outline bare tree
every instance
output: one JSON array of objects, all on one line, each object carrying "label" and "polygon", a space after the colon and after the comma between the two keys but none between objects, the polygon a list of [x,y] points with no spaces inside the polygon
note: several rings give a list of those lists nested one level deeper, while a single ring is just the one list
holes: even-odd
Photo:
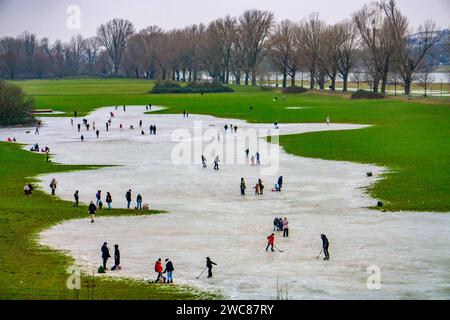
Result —
[{"label": "bare tree", "polygon": [[343,81],[343,87],[342,91],[347,93],[348,87],[348,81],[349,75],[354,65],[357,58],[359,43],[356,27],[353,21],[346,20],[346,21],[337,24],[334,36],[337,38],[337,67],[339,74]]},{"label": "bare tree", "polygon": [[120,65],[128,39],[134,32],[134,27],[132,23],[127,20],[121,19],[114,19],[102,25],[97,29],[97,36],[101,45],[105,47],[112,61],[114,70],[114,74],[117,75],[120,67]]},{"label": "bare tree", "polygon": [[257,68],[263,57],[263,51],[274,21],[273,13],[268,11],[252,10],[247,10],[239,18],[239,26],[245,50],[244,51],[245,80],[245,84],[248,85],[249,76],[251,77],[252,85],[256,85]]},{"label": "bare tree", "polygon": [[274,34],[271,37],[269,42],[270,56],[275,66],[280,72],[282,75],[282,87],[286,89],[287,83],[287,77],[290,70],[294,69],[294,74],[297,62],[296,32],[296,28],[295,24],[288,20],[284,20],[276,26]]},{"label": "bare tree", "polygon": [[385,18],[383,9],[380,3],[374,2],[369,5],[366,5],[360,10],[353,15],[353,19],[359,31],[364,46],[363,51],[364,55],[363,58],[366,62],[367,70],[373,80],[372,87],[374,92],[378,92],[381,80],[381,93],[385,94],[389,70],[393,58],[395,42],[395,38],[389,24]]},{"label": "bare tree", "polygon": [[303,20],[300,26],[299,31],[299,35],[298,39],[301,50],[305,58],[305,63],[309,71],[310,75],[310,88],[314,90],[315,84],[315,80],[318,67],[318,61],[320,46],[320,40],[325,28],[325,23],[319,20],[319,15],[316,13],[310,15],[307,19]]},{"label": "bare tree", "polygon": [[84,62],[86,65],[89,73],[92,74],[94,69],[94,66],[98,57],[100,49],[100,45],[98,40],[96,37],[92,37],[84,40],[84,52],[83,56]]}]

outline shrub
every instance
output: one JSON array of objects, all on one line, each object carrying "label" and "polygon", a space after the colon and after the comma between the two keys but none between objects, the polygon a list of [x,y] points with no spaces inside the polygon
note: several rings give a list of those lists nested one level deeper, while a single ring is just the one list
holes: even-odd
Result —
[{"label": "shrub", "polygon": [[369,91],[362,90],[358,90],[351,95],[351,99],[383,99],[384,97],[383,95]]},{"label": "shrub", "polygon": [[228,92],[234,92],[231,88],[218,83],[212,82],[194,82],[188,83],[185,87],[181,87],[179,83],[168,81],[164,81],[162,82],[158,81],[150,92],[155,94],[174,93],[205,93]]},{"label": "shrub", "polygon": [[287,87],[282,89],[282,92],[285,94],[297,94],[304,93],[308,91],[308,89],[304,87],[290,86],[292,87]]},{"label": "shrub", "polygon": [[31,113],[34,107],[34,99],[26,95],[19,87],[7,84],[0,80],[0,125],[2,126],[26,124],[32,124],[35,120]]}]

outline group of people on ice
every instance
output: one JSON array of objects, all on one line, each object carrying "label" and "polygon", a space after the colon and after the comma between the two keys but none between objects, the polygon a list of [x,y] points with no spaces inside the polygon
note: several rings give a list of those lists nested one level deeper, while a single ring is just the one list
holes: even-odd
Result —
[{"label": "group of people on ice", "polygon": [[[96,126],[96,122],[89,123],[87,118],[82,119],[82,123],[78,123],[77,126],[78,133],[80,133],[82,124],[85,128],[88,132],[92,126],[92,128],[97,138],[99,138],[100,134],[100,130]],[[109,114],[110,116],[105,124],[106,132],[108,132],[112,125],[112,120],[115,116],[114,112],[111,111]],[[150,125],[149,130],[150,135],[156,135],[156,125]],[[145,133],[142,129],[143,125],[143,121],[141,119],[139,122],[139,128],[141,128],[141,135],[145,135]],[[82,143],[85,139],[83,133],[80,137]],[[119,127],[122,132],[123,129],[123,124],[120,122]],[[151,110],[151,105],[146,105],[146,110]],[[71,119],[71,126],[75,125],[73,119]],[[126,112],[126,105],[123,106],[123,111]],[[130,125],[130,129],[135,129],[134,125]],[[75,110],[74,115],[75,119],[77,117],[77,113]],[[116,105],[115,110],[119,109]]]}]

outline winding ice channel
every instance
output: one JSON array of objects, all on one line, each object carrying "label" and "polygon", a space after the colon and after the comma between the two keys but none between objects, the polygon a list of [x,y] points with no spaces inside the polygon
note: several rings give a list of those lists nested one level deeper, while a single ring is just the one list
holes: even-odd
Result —
[{"label": "winding ice channel", "polygon": [[[130,217],[102,217],[101,211],[92,225],[86,213],[86,219],[66,221],[41,233],[39,241],[52,248],[66,251],[89,273],[100,265],[100,247],[105,240],[113,253],[113,244],[120,244],[123,270],[108,274],[147,280],[156,278],[153,268],[156,258],[171,258],[175,267],[174,278],[176,283],[190,285],[209,290],[218,290],[231,299],[276,299],[277,283],[288,289],[288,299],[450,299],[450,215],[429,213],[382,213],[366,208],[377,202],[364,193],[364,188],[375,181],[383,169],[370,165],[302,158],[288,154],[280,149],[279,172],[265,173],[258,167],[226,161],[217,173],[212,170],[212,156],[207,154],[208,168],[203,169],[199,162],[201,151],[193,154],[196,163],[176,165],[172,162],[171,155],[178,142],[172,141],[172,132],[178,128],[193,132],[195,122],[202,121],[204,128],[221,132],[221,140],[211,144],[226,144],[231,133],[223,134],[224,123],[238,125],[237,139],[244,139],[239,133],[250,128],[271,130],[272,124],[249,124],[243,121],[195,115],[185,118],[181,115],[144,114],[145,106],[128,106],[126,112],[112,108],[101,108],[88,115],[89,122],[95,121],[101,132],[98,140],[93,131],[81,131],[87,139],[82,143],[76,128],[79,117],[72,128],[69,118],[42,118],[44,125],[38,135],[24,133],[27,129],[0,129],[0,138],[14,137],[28,147],[36,142],[42,147],[48,145],[54,155],[53,161],[66,164],[94,164],[119,165],[95,170],[53,174],[39,177],[41,188],[47,191],[52,176],[58,180],[57,196],[69,201],[77,188],[80,192],[81,201],[88,203],[99,189],[111,192],[114,207],[125,207],[124,193],[131,187],[134,198],[139,191],[150,208],[168,210],[167,214]],[[361,129],[365,126],[339,124],[280,124],[280,135],[329,130]],[[278,233],[275,244],[285,252],[269,253],[265,252],[266,238],[272,231],[272,223],[275,216],[288,217],[290,224],[290,238],[284,239]],[[369,290],[367,285],[369,266],[378,266],[381,272],[381,289]],[[315,258],[321,247],[320,233],[326,233],[330,241],[331,260],[327,262]],[[206,255],[218,264],[213,270],[214,279],[194,279],[203,269]],[[252,188],[260,176],[265,182],[265,195],[257,197],[253,194]],[[269,192],[279,175],[284,176],[284,190],[280,193]],[[111,110],[116,113],[110,132],[105,132],[105,124]],[[241,176],[247,181],[247,196],[240,197],[239,186]],[[129,125],[137,127],[139,120],[143,120],[146,135],[140,135],[140,129],[130,130]],[[157,135],[148,135],[149,124],[157,124]],[[258,139],[259,149],[267,147],[265,139]],[[261,151],[263,168],[268,156]],[[365,177],[368,171],[374,172],[375,178]],[[250,152],[254,153],[256,147],[250,144]],[[119,130],[119,123],[123,123],[124,130]],[[239,158],[245,153],[238,149]]]}]

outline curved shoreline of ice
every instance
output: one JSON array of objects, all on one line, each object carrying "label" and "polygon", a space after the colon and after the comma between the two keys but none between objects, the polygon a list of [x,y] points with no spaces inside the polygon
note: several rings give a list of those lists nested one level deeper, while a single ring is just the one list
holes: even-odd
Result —
[{"label": "curved shoreline of ice", "polygon": [[[245,165],[226,165],[218,172],[213,172],[209,161],[207,170],[198,165],[174,166],[168,159],[172,146],[170,136],[173,129],[193,127],[191,122],[201,120],[208,127],[222,128],[225,123],[237,124],[240,130],[250,127],[269,129],[269,124],[249,124],[240,120],[214,118],[210,116],[190,115],[188,119],[178,115],[151,114],[143,115],[144,107],[127,107],[127,113],[107,107],[96,110],[87,117],[102,127],[106,113],[117,112],[112,128],[107,134],[101,130],[100,139],[96,139],[93,132],[85,133],[87,139],[81,144],[76,128],[71,128],[69,119],[45,118],[41,136],[19,135],[19,141],[39,139],[41,145],[49,144],[56,162],[71,164],[104,164],[121,166],[94,170],[53,174],[60,183],[56,194],[66,200],[71,200],[74,189],[80,190],[82,202],[93,200],[96,189],[112,192],[114,206],[124,207],[123,195],[129,187],[143,194],[145,202],[150,202],[151,207],[172,212],[153,216],[99,218],[94,225],[87,219],[66,221],[41,233],[39,238],[43,244],[68,252],[90,273],[100,264],[99,248],[104,241],[121,245],[123,271],[109,275],[141,279],[153,278],[153,264],[157,257],[170,257],[175,264],[175,283],[192,285],[202,289],[219,289],[230,299],[275,299],[277,294],[276,283],[288,284],[289,299],[371,299],[424,298],[442,299],[450,296],[450,286],[444,282],[450,272],[447,250],[450,243],[450,216],[441,214],[401,213],[385,214],[365,209],[376,202],[361,190],[377,179],[366,177],[366,172],[373,171],[377,177],[382,168],[354,163],[295,157],[280,150],[280,175],[285,176],[285,191],[271,194],[270,189],[277,176],[263,177],[266,182],[266,195],[256,198],[250,189],[260,174],[256,168]],[[278,238],[276,245],[286,252],[273,254],[264,252],[265,238],[271,231],[274,216],[289,216],[291,231],[290,239]],[[282,124],[280,134],[288,134],[328,130],[346,130],[367,127],[358,125]],[[367,290],[367,270],[372,264],[381,267],[382,290]],[[332,261],[326,262],[314,259],[320,249],[320,233],[325,233],[330,237]],[[205,256],[211,256],[217,263],[214,279],[194,279],[203,268]],[[128,130],[130,124],[136,125],[139,119],[144,120],[146,129],[152,122],[158,126],[158,136],[139,135],[138,130]],[[238,194],[240,176],[247,177],[247,195],[244,199]],[[46,191],[51,175],[43,175],[39,186]],[[124,130],[119,130],[118,121],[123,123]]]}]

